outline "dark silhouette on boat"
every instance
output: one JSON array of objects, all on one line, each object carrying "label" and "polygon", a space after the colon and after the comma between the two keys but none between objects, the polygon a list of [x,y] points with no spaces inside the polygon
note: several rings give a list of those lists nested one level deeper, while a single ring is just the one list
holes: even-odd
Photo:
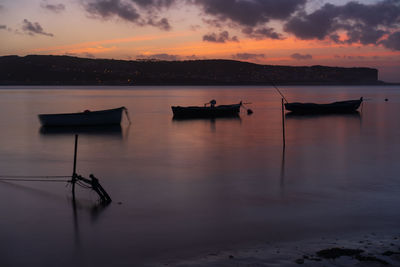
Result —
[{"label": "dark silhouette on boat", "polygon": [[216,106],[216,101],[212,99],[209,103],[205,103],[203,107],[199,106],[190,106],[186,107],[176,106],[171,106],[173,113],[175,119],[182,118],[206,118],[229,117],[239,117],[240,109],[243,103],[241,102],[237,104],[223,105]]},{"label": "dark silhouette on boat", "polygon": [[359,98],[361,99],[355,100],[340,101],[327,104],[305,103],[294,102],[290,103],[285,103],[284,105],[286,110],[287,110],[294,114],[323,114],[346,113],[353,113],[357,111],[363,101],[363,97]]}]

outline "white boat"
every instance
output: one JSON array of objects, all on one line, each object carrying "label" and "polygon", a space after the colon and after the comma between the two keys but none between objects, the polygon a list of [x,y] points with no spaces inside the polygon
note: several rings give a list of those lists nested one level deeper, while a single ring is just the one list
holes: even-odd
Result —
[{"label": "white boat", "polygon": [[74,113],[47,114],[40,114],[38,115],[40,122],[43,126],[80,126],[103,125],[113,125],[121,123],[122,116],[122,112],[125,111],[129,121],[129,116],[125,107],[120,107],[118,108],[105,110],[93,111],[85,110],[84,112]]}]

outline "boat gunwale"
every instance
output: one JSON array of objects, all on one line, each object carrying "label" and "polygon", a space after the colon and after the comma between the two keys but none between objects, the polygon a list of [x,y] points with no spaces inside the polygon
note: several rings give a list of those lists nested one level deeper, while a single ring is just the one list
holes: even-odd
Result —
[{"label": "boat gunwale", "polygon": [[122,107],[111,109],[103,110],[87,111],[71,113],[58,113],[38,114],[39,117],[44,116],[67,116],[84,115],[89,115],[95,113],[105,113],[110,112],[117,111],[122,109],[123,110],[127,108],[123,106]]},{"label": "boat gunwale", "polygon": [[171,108],[190,109],[197,109],[208,110],[212,110],[224,108],[236,108],[241,106],[241,104],[239,103],[237,104],[220,105],[216,106],[212,107],[213,106],[171,106]]}]

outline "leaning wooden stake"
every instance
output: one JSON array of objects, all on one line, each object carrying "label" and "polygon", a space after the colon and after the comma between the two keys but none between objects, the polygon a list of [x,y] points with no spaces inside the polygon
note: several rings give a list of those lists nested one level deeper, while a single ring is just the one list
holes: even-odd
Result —
[{"label": "leaning wooden stake", "polygon": [[[78,182],[79,185],[89,188],[93,189],[99,196],[101,200],[101,202],[107,204],[112,202],[111,198],[107,192],[105,190],[100,184],[98,179],[92,174],[90,174],[90,179],[88,179],[77,174],[76,171],[77,153],[78,135],[75,135],[74,159],[73,168],[73,172],[71,180],[72,186],[72,191],[73,201],[75,201],[75,184]],[[86,184],[87,185],[82,185],[82,183]]]},{"label": "leaning wooden stake", "polygon": [[102,201],[102,202],[106,203],[110,203],[112,201],[111,198],[105,190],[100,184],[98,179],[92,174],[89,175],[89,176],[91,179],[92,188],[97,192],[100,197]]},{"label": "leaning wooden stake", "polygon": [[284,109],[284,98],[281,99],[282,116],[282,126],[283,142],[283,146],[285,149],[285,124]]}]

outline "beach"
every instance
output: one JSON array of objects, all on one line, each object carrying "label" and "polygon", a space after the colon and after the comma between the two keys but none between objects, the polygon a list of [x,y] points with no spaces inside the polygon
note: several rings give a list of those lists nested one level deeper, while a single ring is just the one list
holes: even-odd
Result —
[{"label": "beach", "polygon": [[194,267],[209,266],[213,267],[222,266],[307,266],[324,266],[328,267],[341,266],[400,266],[400,231],[390,233],[383,231],[379,232],[373,232],[359,233],[352,235],[322,237],[318,239],[304,240],[293,242],[286,242],[266,243],[244,249],[221,251],[214,251],[207,254],[189,259],[173,261],[167,261],[154,265],[179,267],[188,266]]}]

